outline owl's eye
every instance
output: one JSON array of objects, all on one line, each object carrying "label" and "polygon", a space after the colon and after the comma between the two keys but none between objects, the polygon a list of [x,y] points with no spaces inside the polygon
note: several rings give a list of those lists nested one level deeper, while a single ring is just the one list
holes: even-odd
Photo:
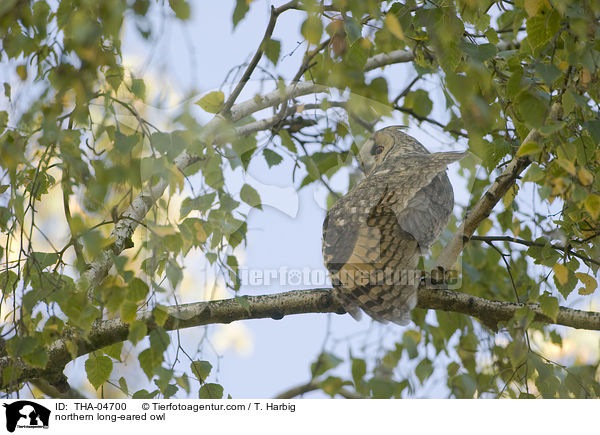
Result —
[{"label": "owl's eye", "polygon": [[380,145],[378,145],[374,147],[373,152],[374,155],[378,155],[382,153],[384,151],[384,147]]}]

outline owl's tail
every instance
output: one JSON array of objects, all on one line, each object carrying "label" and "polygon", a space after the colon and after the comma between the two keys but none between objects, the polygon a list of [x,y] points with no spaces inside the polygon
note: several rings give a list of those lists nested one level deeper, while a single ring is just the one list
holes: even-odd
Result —
[{"label": "owl's tail", "polygon": [[351,299],[347,297],[343,291],[336,287],[335,286],[333,291],[334,297],[344,309],[349,314],[358,322],[362,317],[362,312],[360,308]]}]

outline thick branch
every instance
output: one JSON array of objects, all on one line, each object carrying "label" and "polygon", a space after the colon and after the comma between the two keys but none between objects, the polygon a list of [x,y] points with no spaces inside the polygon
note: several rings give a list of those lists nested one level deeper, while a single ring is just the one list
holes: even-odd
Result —
[{"label": "thick branch", "polygon": [[[476,204],[469,211],[467,215],[441,254],[438,260],[438,266],[446,270],[451,270],[456,263],[464,247],[464,244],[469,241],[472,236],[481,222],[489,216],[493,208],[513,185],[522,172],[530,163],[528,156],[517,157],[516,155],[505,168],[501,175],[497,177],[495,181]],[[543,137],[537,129],[532,129],[522,143],[537,142]],[[560,105],[557,103],[553,105],[549,118],[556,118],[561,109]]]},{"label": "thick branch", "polygon": [[[200,302],[169,307],[167,319],[163,326],[167,331],[211,324],[224,324],[240,320],[265,318],[280,319],[288,315],[310,313],[345,313],[334,297],[330,288],[319,289],[290,291],[271,295],[244,297],[245,301],[241,303],[238,298],[206,302]],[[0,358],[0,374],[6,374],[5,368],[14,367],[17,371],[12,378],[2,379],[0,385],[5,387],[9,384],[16,385],[33,379],[51,377],[61,373],[67,363],[76,357],[127,339],[130,325],[117,319],[97,321],[86,338],[79,335],[66,336],[56,341],[48,350],[49,362],[46,369],[33,368],[26,365],[21,361],[6,357]],[[419,288],[417,307],[425,309],[433,309],[461,313],[477,317],[485,324],[495,329],[498,322],[509,320],[525,304],[493,301],[459,292],[444,290]],[[590,330],[600,330],[600,313],[561,307],[555,320],[545,316],[538,304],[527,304],[528,308],[534,312],[536,321]],[[137,319],[145,322],[149,332],[157,327],[151,312],[145,312],[138,315]],[[77,350],[75,355],[71,355],[69,348]]]},{"label": "thick branch", "polygon": [[600,330],[600,312],[584,311],[560,306],[556,321],[544,315],[538,304],[527,304],[493,301],[459,292],[434,289],[420,289],[418,296],[418,307],[423,308],[462,313],[479,318],[485,324],[495,329],[498,322],[506,321],[512,318],[516,311],[526,305],[535,315],[534,320],[539,322],[567,326],[579,329]]}]

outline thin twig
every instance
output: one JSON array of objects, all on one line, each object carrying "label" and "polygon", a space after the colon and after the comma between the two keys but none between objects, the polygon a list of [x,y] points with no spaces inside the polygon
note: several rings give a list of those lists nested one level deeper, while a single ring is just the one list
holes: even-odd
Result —
[{"label": "thin twig", "polygon": [[574,251],[570,245],[562,246],[549,243],[543,243],[526,240],[508,236],[471,236],[470,240],[475,240],[487,242],[500,241],[515,243],[531,247],[550,247],[553,249],[561,251],[581,259],[582,261],[600,265],[600,261],[582,255]]},{"label": "thin twig", "polygon": [[270,19],[266,29],[262,40],[253,57],[237,85],[220,111],[221,114],[228,114],[233,105],[248,81],[261,58],[265,50],[265,47],[267,43],[271,38],[278,16],[286,10],[295,8],[298,4],[298,0],[293,0],[277,8],[271,6],[271,10]]}]

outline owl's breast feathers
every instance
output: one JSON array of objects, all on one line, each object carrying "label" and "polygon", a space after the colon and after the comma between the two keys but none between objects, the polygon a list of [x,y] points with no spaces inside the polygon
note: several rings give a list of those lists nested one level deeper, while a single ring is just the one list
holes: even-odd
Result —
[{"label": "owl's breast feathers", "polygon": [[323,256],[337,295],[346,310],[356,318],[359,314],[359,308],[375,319],[384,322],[389,321],[406,325],[410,320],[410,312],[416,304],[416,290],[418,286],[418,278],[416,268],[420,254],[428,250],[437,239],[446,224],[453,207],[453,197],[452,188],[445,172],[447,165],[464,157],[464,153],[447,152],[431,154],[404,154],[402,158],[376,169],[351,191],[335,203],[326,216],[323,227]]}]

